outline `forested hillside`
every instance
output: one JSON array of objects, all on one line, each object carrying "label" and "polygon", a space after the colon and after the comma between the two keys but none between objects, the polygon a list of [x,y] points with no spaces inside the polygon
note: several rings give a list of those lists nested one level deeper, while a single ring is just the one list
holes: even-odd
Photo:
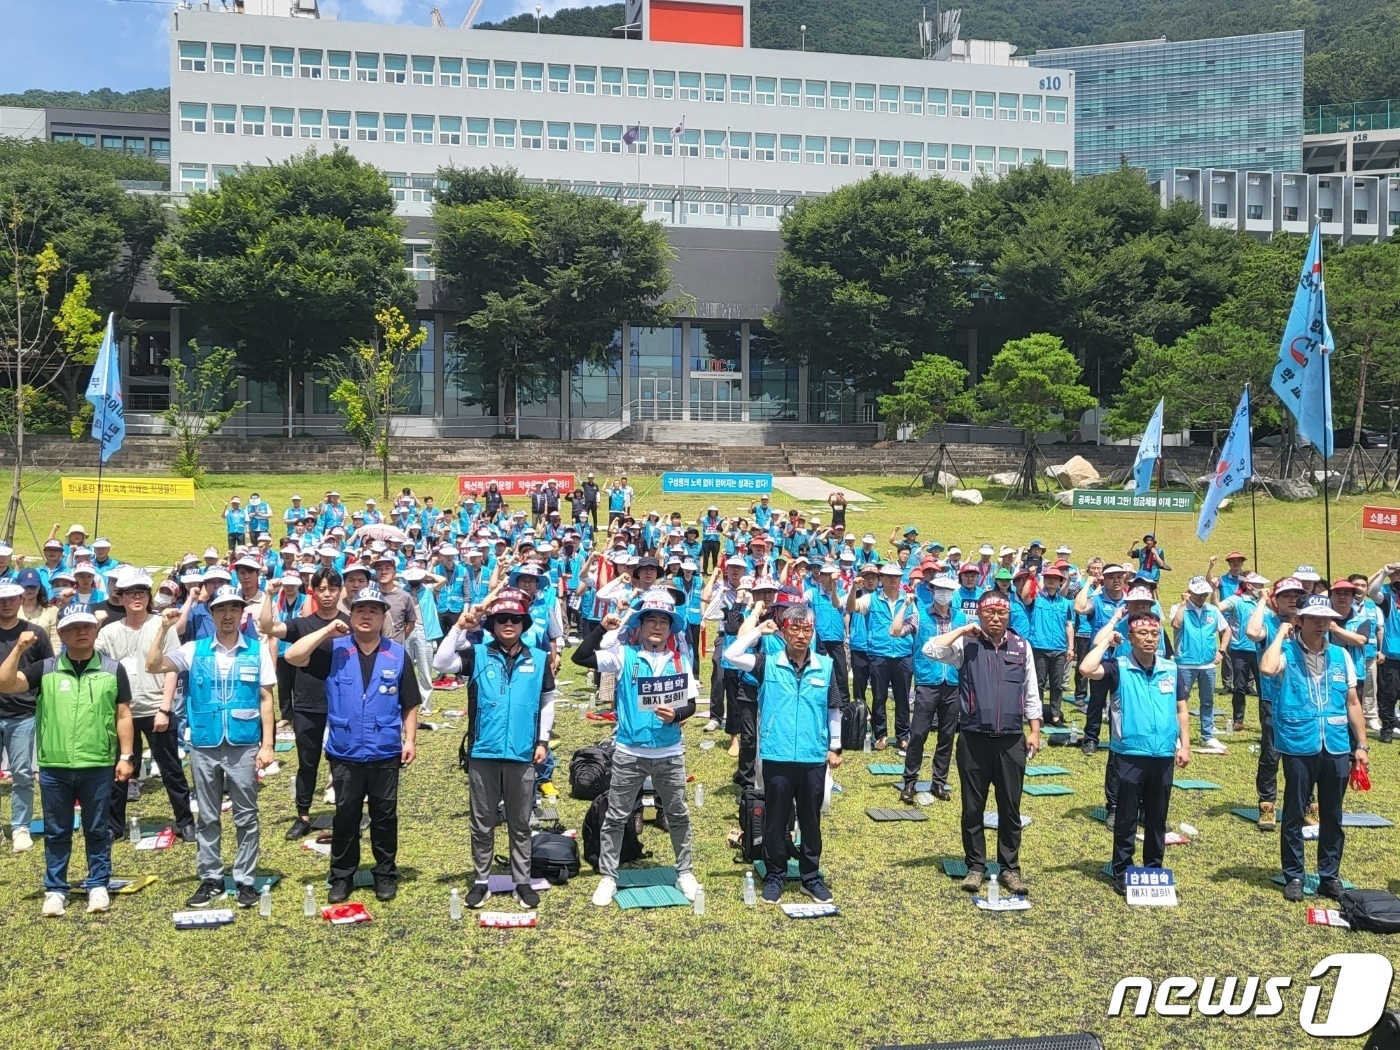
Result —
[{"label": "forested hillside", "polygon": [[169,108],[169,88],[146,88],[123,93],[105,88],[89,92],[31,89],[20,93],[0,94],[0,106],[11,106],[37,108],[58,107],[98,110],[167,112]]}]

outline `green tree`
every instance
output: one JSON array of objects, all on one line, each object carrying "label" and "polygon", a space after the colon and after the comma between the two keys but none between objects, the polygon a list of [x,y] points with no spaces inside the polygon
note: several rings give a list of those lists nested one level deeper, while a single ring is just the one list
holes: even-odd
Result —
[{"label": "green tree", "polygon": [[319,367],[352,344],[376,337],[376,312],[390,305],[409,317],[416,303],[416,285],[403,266],[403,221],[394,215],[394,202],[384,175],[340,149],[326,155],[310,152],[290,160],[221,177],[218,190],[191,195],[170,238],[160,250],[159,284],[193,309],[199,318],[236,343],[239,361],[250,374],[293,386],[286,417],[289,430],[305,372]]},{"label": "green tree", "polygon": [[782,306],[765,321],[783,354],[791,361],[847,379],[864,391],[887,390],[904,372],[911,360],[950,349],[955,317],[970,306],[966,265],[972,238],[966,189],[947,179],[875,175],[820,198],[802,200],[782,221],[783,250],[776,267]]},{"label": "green tree", "polygon": [[161,416],[174,440],[175,450],[171,465],[172,471],[180,476],[198,479],[203,475],[200,459],[200,451],[205,441],[218,432],[229,419],[248,405],[246,401],[227,402],[228,391],[235,389],[242,377],[236,373],[236,353],[230,349],[215,347],[203,352],[194,340],[189,344],[194,360],[192,367],[175,357],[164,362],[170,370],[173,390],[169,404]]},{"label": "green tree", "polygon": [[[1325,264],[1329,320],[1336,344],[1332,367],[1335,400],[1347,395],[1354,406],[1352,422],[1353,443],[1358,445],[1365,415],[1369,384],[1379,379],[1384,389],[1400,377],[1400,248],[1390,241],[1377,244],[1355,244],[1332,256]],[[1341,417],[1345,410],[1334,410]]]},{"label": "green tree", "polygon": [[937,430],[941,440],[943,429],[952,415],[970,414],[973,402],[967,389],[968,371],[962,364],[940,355],[928,354],[915,361],[896,384],[894,393],[880,396],[878,406],[889,427],[897,431],[906,426],[912,428],[912,437],[916,439],[931,430]]}]

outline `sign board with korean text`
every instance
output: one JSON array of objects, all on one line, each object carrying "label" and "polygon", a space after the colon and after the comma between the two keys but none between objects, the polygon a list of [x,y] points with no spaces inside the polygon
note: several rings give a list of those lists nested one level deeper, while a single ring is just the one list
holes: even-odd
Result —
[{"label": "sign board with korean text", "polygon": [[1363,532],[1368,532],[1400,534],[1400,508],[1394,507],[1365,506],[1362,513],[1361,526]]},{"label": "sign board with korean text", "polygon": [[687,674],[640,676],[636,681],[639,705],[644,711],[659,707],[679,707],[685,704],[689,680]]},{"label": "sign board with korean text", "polygon": [[[172,502],[195,503],[195,488],[193,479],[181,478],[154,478],[104,477],[100,483],[101,500],[115,502]],[[64,504],[71,502],[96,502],[99,494],[99,483],[96,478],[62,477],[61,482],[61,497]]]},{"label": "sign board with korean text", "polygon": [[1126,893],[1126,901],[1129,906],[1152,907],[1176,907],[1178,903],[1173,873],[1169,869],[1129,867],[1125,873]]},{"label": "sign board with korean text", "polygon": [[668,494],[760,495],[773,493],[772,474],[701,472],[665,472],[662,477],[662,492]]},{"label": "sign board with korean text", "polygon": [[500,492],[505,498],[526,496],[536,484],[543,487],[553,480],[561,494],[566,495],[575,488],[575,478],[572,474],[511,474],[489,475],[462,475],[458,477],[458,493],[460,497],[472,492],[480,496],[493,481]]},{"label": "sign board with korean text", "polygon": [[1097,512],[1161,513],[1193,514],[1197,508],[1197,498],[1195,492],[1171,492],[1153,493],[1137,496],[1128,491],[1077,489],[1073,492],[1072,510]]}]

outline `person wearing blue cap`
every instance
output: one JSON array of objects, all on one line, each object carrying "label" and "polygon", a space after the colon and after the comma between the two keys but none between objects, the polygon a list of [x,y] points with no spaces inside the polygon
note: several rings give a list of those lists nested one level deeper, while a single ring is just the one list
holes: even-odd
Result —
[{"label": "person wearing blue cap", "polygon": [[1165,560],[1165,551],[1158,544],[1154,533],[1145,534],[1140,546],[1130,548],[1127,552],[1128,556],[1138,559],[1139,565],[1138,577],[1158,582],[1162,571],[1172,571],[1171,567]]}]

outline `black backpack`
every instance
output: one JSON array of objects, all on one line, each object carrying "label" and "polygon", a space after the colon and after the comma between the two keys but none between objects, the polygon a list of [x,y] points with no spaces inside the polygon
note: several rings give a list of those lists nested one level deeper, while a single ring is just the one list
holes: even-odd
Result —
[{"label": "black backpack", "polygon": [[545,832],[535,832],[531,838],[531,878],[544,878],[556,885],[563,885],[581,872],[577,840],[570,836]]},{"label": "black backpack", "polygon": [[[601,843],[601,831],[608,804],[608,796],[604,794],[594,799],[590,805],[584,819],[581,830],[583,849],[583,858],[594,870],[598,870]],[[633,862],[645,856],[640,839],[644,818],[640,800],[631,817],[625,825],[619,860],[619,865]]]},{"label": "black backpack", "polygon": [[597,745],[578,748],[571,756],[569,772],[570,793],[573,798],[590,801],[606,794],[610,785],[612,765],[612,742],[608,740]]},{"label": "black backpack", "polygon": [[1339,899],[1339,912],[1354,930],[1378,933],[1400,933],[1400,898],[1388,891],[1359,889],[1344,892]]},{"label": "black backpack", "polygon": [[743,861],[750,863],[763,856],[763,829],[765,809],[765,792],[747,786],[740,792],[740,810],[739,814],[741,831],[740,844]]},{"label": "black backpack", "polygon": [[852,751],[863,749],[868,727],[868,709],[862,700],[850,700],[843,705],[841,716],[841,745],[844,750]]}]

